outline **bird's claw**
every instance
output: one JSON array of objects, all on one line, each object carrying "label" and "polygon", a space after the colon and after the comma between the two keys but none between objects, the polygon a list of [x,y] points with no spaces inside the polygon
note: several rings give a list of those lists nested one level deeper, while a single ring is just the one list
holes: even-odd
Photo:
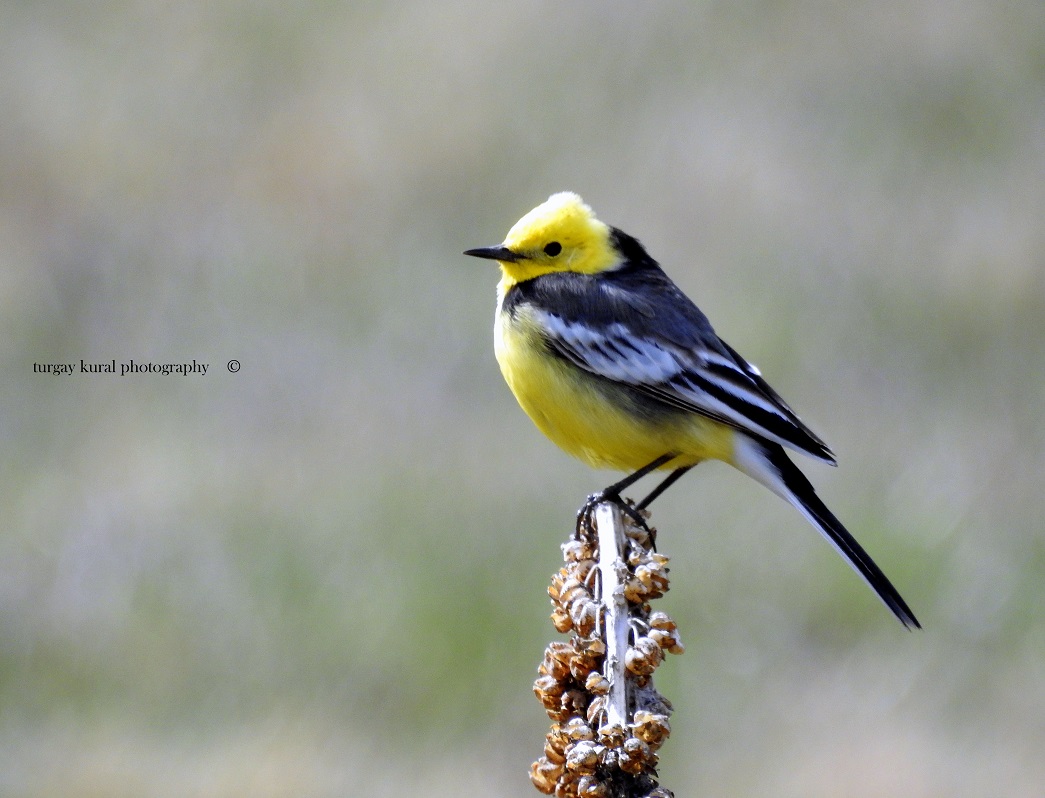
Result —
[{"label": "bird's claw", "polygon": [[582,531],[586,529],[594,531],[594,521],[593,516],[596,505],[607,499],[602,491],[588,495],[580,510],[577,513],[574,539],[580,539],[582,535]]},{"label": "bird's claw", "polygon": [[651,547],[655,550],[656,531],[647,524],[642,512],[635,507],[632,501],[624,498],[618,493],[612,493],[605,491],[599,491],[588,496],[582,508],[578,511],[575,530],[575,539],[580,538],[583,529],[593,530],[594,526],[594,511],[599,504],[605,502],[612,502],[639,527],[648,535]]}]

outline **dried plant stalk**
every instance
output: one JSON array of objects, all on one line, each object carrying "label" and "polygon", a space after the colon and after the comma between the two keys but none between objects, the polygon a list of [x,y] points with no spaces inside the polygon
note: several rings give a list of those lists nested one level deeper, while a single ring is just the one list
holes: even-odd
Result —
[{"label": "dried plant stalk", "polygon": [[554,576],[548,591],[553,604],[552,621],[558,631],[571,634],[569,641],[554,641],[547,647],[533,689],[552,721],[543,756],[531,765],[531,779],[539,791],[565,798],[668,798],[672,793],[656,784],[657,751],[669,735],[670,703],[655,690],[651,677],[667,653],[683,653],[675,624],[665,613],[651,610],[649,602],[668,591],[668,558],[653,550],[650,529],[637,524],[613,502],[603,502],[583,515],[575,535],[562,546],[565,564]]}]

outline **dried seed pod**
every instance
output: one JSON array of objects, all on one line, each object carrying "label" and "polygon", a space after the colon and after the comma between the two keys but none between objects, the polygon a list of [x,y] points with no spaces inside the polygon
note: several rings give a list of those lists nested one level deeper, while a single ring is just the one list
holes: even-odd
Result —
[{"label": "dried seed pod", "polygon": [[568,664],[569,657],[573,654],[573,647],[568,641],[557,640],[549,643],[544,654],[546,658],[552,658]]},{"label": "dried seed pod", "polygon": [[643,586],[644,595],[649,598],[659,598],[668,588],[669,582],[664,568],[653,563],[647,562],[635,567],[635,577]]},{"label": "dried seed pod", "polygon": [[548,674],[543,674],[533,680],[533,692],[539,694],[558,694],[560,697],[564,688],[561,681]]},{"label": "dried seed pod", "polygon": [[577,742],[567,748],[566,755],[566,768],[577,773],[593,774],[600,761],[600,755],[604,747],[593,741],[585,739]]},{"label": "dried seed pod", "polygon": [[547,589],[548,595],[554,601],[558,601],[563,584],[568,576],[566,569],[562,568],[553,575],[551,583]]},{"label": "dried seed pod", "polygon": [[597,669],[597,664],[584,657],[578,656],[571,661],[571,675],[579,682],[584,682],[589,674]]},{"label": "dried seed pod", "polygon": [[605,641],[599,638],[592,638],[590,639],[576,639],[573,643],[573,649],[580,655],[597,659],[601,659],[606,653],[606,645]]},{"label": "dried seed pod", "polygon": [[636,775],[652,768],[656,762],[656,756],[645,742],[635,737],[629,737],[618,751],[618,766],[625,772]]},{"label": "dried seed pod", "polygon": [[580,777],[576,783],[576,791],[579,798],[606,798],[609,794],[609,790],[605,782],[601,781],[595,776],[586,774]]},{"label": "dried seed pod", "polygon": [[558,632],[564,634],[570,632],[573,628],[573,623],[568,612],[560,606],[556,606],[550,615],[553,625]]},{"label": "dried seed pod", "polygon": [[639,604],[643,602],[648,592],[648,588],[637,578],[631,578],[625,584],[623,590],[625,598],[630,604]]},{"label": "dried seed pod", "polygon": [[597,726],[605,711],[607,700],[607,696],[597,696],[590,701],[586,714],[589,725],[593,727]]},{"label": "dried seed pod", "polygon": [[643,586],[648,587],[652,585],[654,572],[652,567],[647,563],[642,563],[635,567],[634,572],[636,578]]},{"label": "dried seed pod", "polygon": [[558,780],[563,772],[563,765],[550,762],[543,756],[531,765],[529,778],[539,792],[546,794],[551,794],[555,791]]},{"label": "dried seed pod", "polygon": [[625,664],[628,671],[639,676],[648,676],[654,672],[663,659],[663,653],[658,645],[648,637],[641,637],[633,646],[628,649],[625,659]]},{"label": "dried seed pod", "polygon": [[680,654],[684,653],[684,647],[675,632],[671,632],[661,629],[654,628],[648,633],[648,637],[656,642],[663,650],[673,654]]},{"label": "dried seed pod", "polygon": [[596,570],[597,561],[593,559],[584,559],[576,562],[574,569],[574,574],[578,580],[582,582],[585,586],[590,588],[590,579],[593,575],[593,571]]},{"label": "dried seed pod", "polygon": [[646,764],[644,760],[632,757],[622,752],[618,756],[618,767],[626,773],[633,775],[637,775],[643,772],[646,768]]},{"label": "dried seed pod", "polygon": [[660,656],[662,659],[662,652],[658,644],[648,637],[643,636],[638,638],[635,642],[633,647],[651,656]]},{"label": "dried seed pod", "polygon": [[574,654],[572,646],[562,641],[555,641],[546,648],[545,655],[541,665],[538,670],[544,674],[550,675],[559,681],[564,681],[570,677],[570,661]]},{"label": "dried seed pod", "polygon": [[661,629],[651,628],[646,636],[655,642],[661,649],[666,650],[676,643],[677,640],[672,633]]},{"label": "dried seed pod", "polygon": [[590,693],[597,696],[602,696],[608,694],[610,690],[610,684],[608,679],[601,673],[597,671],[593,671],[588,674],[585,683],[585,689]]},{"label": "dried seed pod", "polygon": [[559,603],[563,606],[568,606],[576,600],[581,599],[591,600],[592,596],[587,587],[579,581],[576,577],[571,575],[565,582],[559,592]]},{"label": "dried seed pod", "polygon": [[557,723],[553,723],[549,731],[546,736],[547,743],[552,746],[558,751],[564,753],[567,746],[571,741],[570,737],[563,724]]},{"label": "dried seed pod", "polygon": [[604,745],[611,748],[619,748],[628,736],[625,729],[618,723],[613,724],[606,724],[598,728],[598,740]]},{"label": "dried seed pod", "polygon": [[567,770],[560,776],[555,789],[555,793],[556,798],[577,798],[577,781],[581,775]]},{"label": "dried seed pod", "polygon": [[648,620],[650,627],[663,630],[672,633],[677,632],[677,625],[665,612],[657,610],[650,613]]},{"label": "dried seed pod", "polygon": [[656,642],[659,647],[664,648],[663,641],[671,639],[671,634],[663,630],[657,629],[650,627],[644,636]]},{"label": "dried seed pod", "polygon": [[546,675],[551,677],[557,681],[565,683],[570,677],[569,665],[558,660],[552,659],[548,659],[539,666],[538,671],[540,675]]},{"label": "dried seed pod", "polygon": [[565,746],[561,750],[552,739],[546,737],[546,742],[544,748],[544,757],[550,762],[555,764],[564,765],[565,761]]},{"label": "dried seed pod", "polygon": [[561,546],[564,559],[568,562],[575,562],[586,559],[593,559],[595,552],[595,548],[589,541],[581,540],[569,540]]},{"label": "dried seed pod", "polygon": [[573,717],[564,725],[563,729],[571,742],[583,741],[585,740],[589,741],[594,740],[595,736],[590,726],[580,717]]},{"label": "dried seed pod", "polygon": [[533,687],[534,692],[538,699],[546,710],[554,710],[560,707],[564,690],[561,682],[556,680],[551,675],[541,675],[535,681]]},{"label": "dried seed pod", "polygon": [[629,737],[624,741],[623,750],[629,756],[648,756],[650,747],[644,743],[637,737]]},{"label": "dried seed pod", "polygon": [[595,627],[598,615],[598,605],[588,597],[573,600],[569,607],[569,618],[573,626],[581,636],[587,636],[591,634]]},{"label": "dried seed pod", "polygon": [[599,639],[575,638],[575,653],[570,662],[570,672],[579,681],[584,681],[591,672],[600,668],[603,661],[605,650],[605,644]]},{"label": "dried seed pod", "polygon": [[653,569],[652,575],[654,586],[663,591],[666,592],[670,584],[669,575],[669,569],[665,566],[661,566]]},{"label": "dried seed pod", "polygon": [[645,710],[636,710],[631,728],[635,736],[648,744],[653,751],[659,748],[670,734],[670,726],[667,715],[652,712]]},{"label": "dried seed pod", "polygon": [[572,714],[560,708],[556,709],[550,709],[546,707],[545,709],[548,717],[553,721],[559,723],[566,723],[570,718]]},{"label": "dried seed pod", "polygon": [[653,583],[649,589],[647,596],[648,599],[654,599],[662,597],[666,593],[669,588],[669,584],[666,578],[655,576]]}]

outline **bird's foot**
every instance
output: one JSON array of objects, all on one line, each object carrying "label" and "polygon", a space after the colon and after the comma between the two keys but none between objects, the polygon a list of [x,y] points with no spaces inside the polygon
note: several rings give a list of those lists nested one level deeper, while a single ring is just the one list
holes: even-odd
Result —
[{"label": "bird's foot", "polygon": [[594,530],[594,513],[597,506],[604,502],[612,502],[640,528],[648,535],[651,549],[655,550],[656,531],[647,524],[644,512],[636,507],[632,501],[624,498],[617,492],[609,490],[604,490],[589,495],[577,515],[575,531],[575,539],[580,538],[583,529]]}]

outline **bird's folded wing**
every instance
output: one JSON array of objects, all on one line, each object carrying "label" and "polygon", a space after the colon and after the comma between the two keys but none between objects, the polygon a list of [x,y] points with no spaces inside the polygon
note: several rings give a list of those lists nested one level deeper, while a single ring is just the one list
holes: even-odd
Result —
[{"label": "bird's folded wing", "polygon": [[[612,381],[629,385],[665,404],[704,415],[749,434],[776,442],[833,465],[836,461],[828,448],[794,413],[749,363],[716,336],[702,313],[678,292],[669,314],[649,313],[652,303],[630,302],[619,294],[612,297],[612,314],[590,305],[598,302],[602,292],[588,292],[585,298],[590,313],[571,313],[573,306],[550,307],[545,303],[529,306],[552,351],[582,369]],[[690,307],[676,303],[681,297]]]}]

